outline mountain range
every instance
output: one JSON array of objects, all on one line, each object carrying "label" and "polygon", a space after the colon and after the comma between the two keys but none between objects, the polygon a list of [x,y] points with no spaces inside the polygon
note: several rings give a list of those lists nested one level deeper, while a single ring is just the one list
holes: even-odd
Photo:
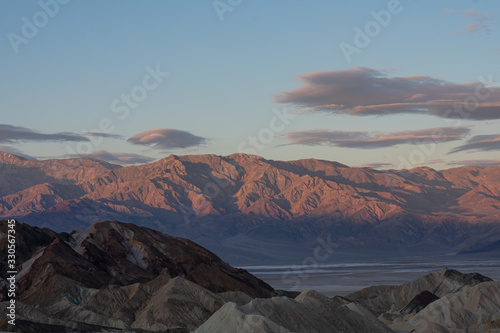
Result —
[{"label": "mountain range", "polygon": [[380,170],[351,167],[335,162],[312,159],[292,161],[273,161],[255,155],[235,154],[227,156],[207,155],[170,156],[149,164],[124,167],[89,158],[58,160],[29,160],[7,153],[0,153],[0,218],[13,218],[41,227],[47,227],[59,232],[87,228],[90,224],[105,220],[117,220],[145,226],[173,235],[189,238],[216,252],[229,261],[256,262],[284,260],[315,247],[319,236],[328,237],[346,251],[422,251],[448,252],[472,251],[486,247],[500,240],[500,166],[482,167],[460,167],[441,171],[422,166],[409,170]]}]

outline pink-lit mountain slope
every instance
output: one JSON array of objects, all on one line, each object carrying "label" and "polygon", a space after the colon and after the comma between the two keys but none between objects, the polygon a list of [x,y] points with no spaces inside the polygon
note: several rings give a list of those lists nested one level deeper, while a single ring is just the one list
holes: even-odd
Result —
[{"label": "pink-lit mountain slope", "polygon": [[[500,166],[484,167],[462,167],[439,171],[426,167],[403,170],[380,171],[369,168],[349,167],[335,162],[311,159],[292,161],[272,161],[254,155],[236,154],[225,156],[207,155],[169,156],[151,164],[123,167],[91,159],[28,161],[3,152],[0,156],[0,218],[14,218],[39,226],[49,227],[59,231],[79,229],[103,220],[116,220],[144,225],[172,234],[191,238],[203,244],[231,248],[236,244],[241,251],[253,252],[263,241],[276,247],[297,244],[313,245],[319,235],[328,235],[341,245],[355,247],[443,249],[464,250],[478,244],[485,246],[498,240],[500,213]],[[240,244],[247,244],[244,250]]]}]

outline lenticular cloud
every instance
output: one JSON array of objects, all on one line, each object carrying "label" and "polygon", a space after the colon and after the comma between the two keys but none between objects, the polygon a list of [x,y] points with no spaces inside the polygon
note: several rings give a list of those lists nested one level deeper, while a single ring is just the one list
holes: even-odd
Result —
[{"label": "lenticular cloud", "polygon": [[425,114],[445,118],[459,118],[475,120],[500,119],[500,92],[498,88],[486,87],[482,82],[454,83],[426,76],[390,77],[384,72],[364,67],[353,67],[348,69],[306,73],[297,76],[304,83],[301,87],[278,94],[275,98],[277,102],[294,106],[299,108],[306,112],[327,112],[335,114],[347,114],[360,116],[367,115],[385,115],[406,113],[415,114]]}]

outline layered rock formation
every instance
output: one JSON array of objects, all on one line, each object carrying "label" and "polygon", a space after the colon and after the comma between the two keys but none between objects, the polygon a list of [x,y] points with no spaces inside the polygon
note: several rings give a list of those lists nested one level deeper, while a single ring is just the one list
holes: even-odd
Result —
[{"label": "layered rock formation", "polygon": [[371,315],[363,315],[340,305],[336,302],[312,290],[306,290],[294,299],[283,297],[277,297],[269,299],[256,299],[242,306],[232,303],[227,303],[194,332],[197,333],[244,332],[279,333],[297,332],[320,333],[326,332],[337,333],[354,333],[363,332],[382,333],[391,332],[391,330]]},{"label": "layered rock formation", "polygon": [[492,333],[500,331],[500,281],[482,283],[465,290],[455,293],[449,294],[432,303],[413,316],[404,317],[390,324],[394,330],[403,330],[409,332],[423,333],[430,332],[451,332]]},{"label": "layered rock formation", "polygon": [[426,275],[409,283],[397,286],[377,286],[369,287],[346,296],[349,299],[362,305],[378,316],[383,313],[399,311],[412,302],[415,297],[426,291],[438,297],[442,297],[448,294],[457,292],[468,288],[482,282],[491,281],[491,279],[476,273],[467,274],[463,274],[455,270],[445,269]]},{"label": "layered rock formation", "polygon": [[369,310],[392,329],[397,332],[403,333],[416,332],[422,333],[431,332],[445,333],[456,332],[497,332],[500,327],[500,282],[494,281],[477,273],[463,274],[455,270],[443,269],[420,278],[414,281],[398,286],[374,286],[349,295],[341,302],[360,305]]},{"label": "layered rock formation", "polygon": [[[28,332],[31,326],[41,330],[50,327],[56,332],[58,327],[80,329],[106,328],[157,331],[177,330],[182,333],[194,329],[205,321],[227,301],[248,300],[254,297],[270,297],[276,295],[272,287],[242,269],[233,268],[211,252],[188,240],[169,236],[147,228],[116,222],[100,222],[80,232],[58,234],[54,232],[31,227],[25,224],[16,224],[18,245],[30,243],[26,250],[32,256],[22,255],[18,256],[17,293],[17,313],[22,327]],[[7,237],[3,232],[0,244]],[[0,308],[5,309],[8,303],[4,302]],[[2,231],[7,221],[2,221]]]},{"label": "layered rock formation", "polygon": [[[170,332],[183,333],[260,332],[269,333],[302,332],[312,333],[335,332],[353,333],[362,332],[382,333],[387,332],[497,332],[500,327],[500,283],[476,273],[464,274],[454,270],[444,269],[399,286],[376,286],[364,289],[344,297],[329,298],[312,290],[305,290],[297,296],[285,291],[277,291],[244,270],[233,268],[211,252],[188,240],[169,236],[148,228],[117,222],[100,222],[92,225],[83,231],[69,233],[59,233],[22,224],[16,225],[18,243],[27,247],[18,259],[16,310],[17,314],[16,327],[8,324],[6,316],[7,299],[0,299],[0,330],[30,333],[49,332]],[[5,220],[0,225],[0,243],[5,242]]]}]

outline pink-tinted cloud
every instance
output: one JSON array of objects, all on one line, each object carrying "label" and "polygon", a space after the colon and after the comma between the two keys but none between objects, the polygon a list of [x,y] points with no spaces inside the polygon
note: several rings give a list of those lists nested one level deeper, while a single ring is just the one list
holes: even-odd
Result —
[{"label": "pink-tinted cloud", "polygon": [[82,141],[90,141],[85,137],[74,133],[68,132],[64,132],[49,134],[39,132],[34,130],[19,126],[4,124],[0,124],[0,142],[11,143],[22,141],[35,141],[39,142],[46,141],[71,141],[75,142]]},{"label": "pink-tinted cloud", "polygon": [[439,127],[427,129],[400,131],[386,133],[378,132],[356,131],[341,131],[319,130],[298,131],[288,133],[287,137],[290,142],[284,145],[307,145],[311,146],[320,145],[365,149],[382,148],[403,144],[411,144],[413,145],[454,141],[462,139],[471,131],[466,127]]},{"label": "pink-tinted cloud", "polygon": [[487,151],[500,150],[500,134],[495,134],[491,135],[479,135],[475,136],[468,140],[465,144],[455,148],[450,152],[450,154],[462,151]]},{"label": "pink-tinted cloud", "polygon": [[500,165],[500,159],[494,160],[496,159],[473,159],[471,160],[462,160],[454,161],[447,163],[448,165],[465,166],[487,166],[485,167],[491,166]]},{"label": "pink-tinted cloud", "polygon": [[489,27],[483,24],[475,23],[472,23],[465,25],[462,30],[457,31],[453,31],[452,34],[464,34],[466,33],[471,34],[481,30],[487,31],[489,33],[491,32],[491,28],[490,30]]},{"label": "pink-tinted cloud", "polygon": [[477,120],[500,119],[500,89],[496,88],[486,87],[480,82],[474,82],[458,84],[426,76],[388,77],[387,73],[364,67],[353,67],[348,69],[306,73],[297,76],[303,82],[303,86],[289,91],[282,92],[275,97],[276,102],[294,106],[305,112],[327,112],[336,114],[365,115],[385,115],[407,113],[432,115],[444,118],[461,118]]},{"label": "pink-tinted cloud", "polygon": [[451,9],[446,8],[442,11],[447,14],[456,14],[467,20],[472,20],[473,22],[466,24],[462,29],[452,32],[452,34],[470,34],[482,31],[486,32],[488,34],[492,32],[492,31],[489,25],[490,23],[494,22],[494,20],[489,13],[481,13],[476,11],[472,9],[465,10],[461,10]]},{"label": "pink-tinted cloud", "polygon": [[109,133],[95,132],[84,132],[86,133],[82,133],[86,136],[98,137],[105,138],[119,139],[123,139],[123,136],[116,134]]},{"label": "pink-tinted cloud", "polygon": [[446,162],[442,159],[435,159],[425,162],[426,165],[435,164],[439,164],[444,163]]},{"label": "pink-tinted cloud", "polygon": [[141,145],[150,146],[155,149],[167,150],[172,149],[178,149],[199,146],[206,143],[208,139],[194,135],[186,131],[164,128],[166,129],[152,129],[138,134],[128,139],[128,142],[137,145]]},{"label": "pink-tinted cloud", "polygon": [[114,164],[125,165],[137,164],[141,164],[150,163],[156,159],[146,156],[133,153],[109,152],[101,150],[102,151],[97,151],[90,154],[81,154],[75,155],[71,154],[65,155],[65,157],[74,158],[84,158],[84,157],[97,159],[103,161]]},{"label": "pink-tinted cloud", "polygon": [[365,167],[369,167],[375,169],[381,169],[393,167],[393,164],[391,163],[370,163],[362,165]]}]

